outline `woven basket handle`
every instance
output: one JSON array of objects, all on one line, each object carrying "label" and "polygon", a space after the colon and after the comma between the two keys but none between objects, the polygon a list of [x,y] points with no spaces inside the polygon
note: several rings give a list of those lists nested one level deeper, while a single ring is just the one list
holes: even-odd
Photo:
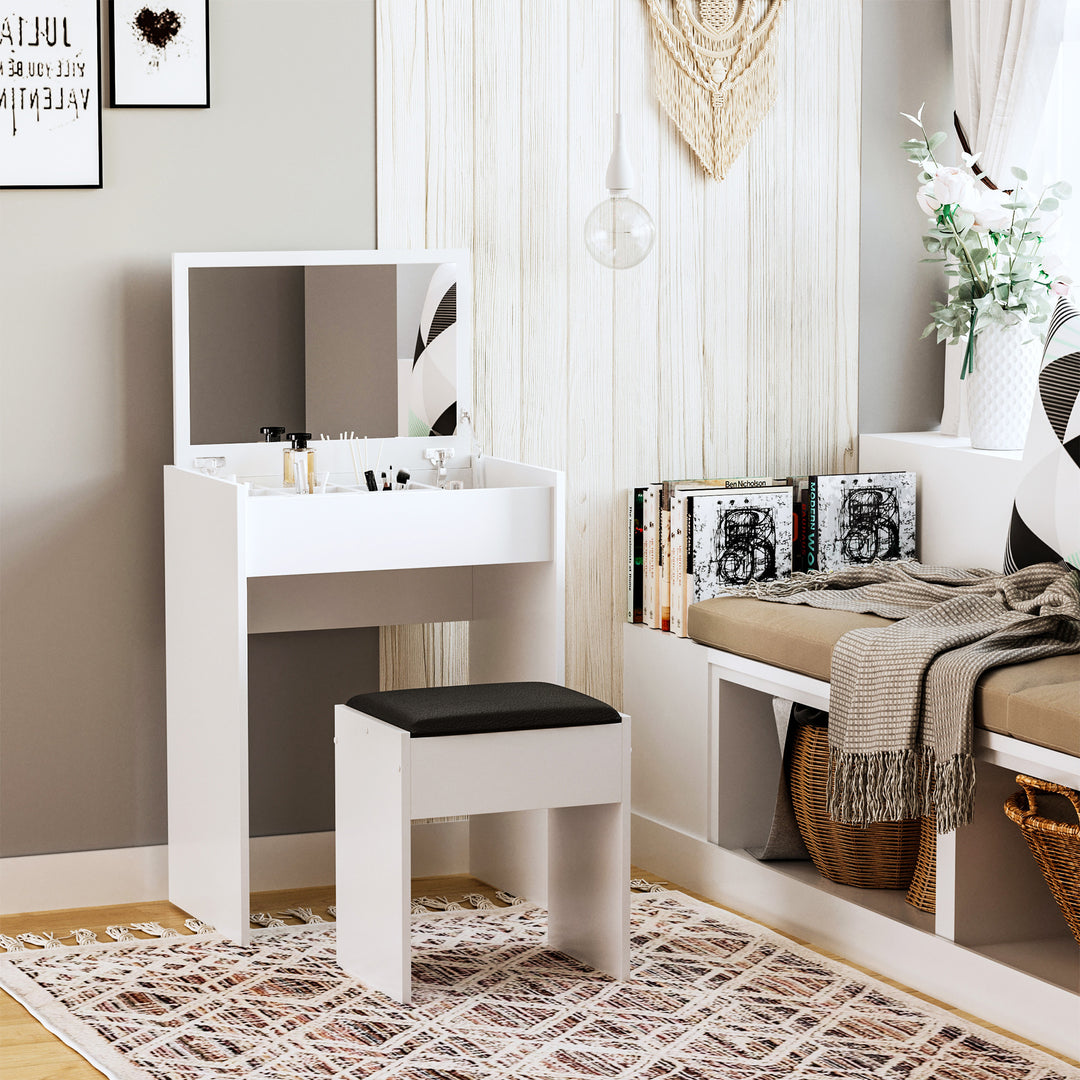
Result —
[{"label": "woven basket handle", "polygon": [[1022,811],[1022,821],[1038,813],[1037,798],[1037,793],[1057,794],[1066,797],[1072,805],[1080,822],[1080,793],[1062,785],[1025,775],[1020,773],[1016,778],[1016,782],[1022,787],[1027,800],[1027,808]]}]

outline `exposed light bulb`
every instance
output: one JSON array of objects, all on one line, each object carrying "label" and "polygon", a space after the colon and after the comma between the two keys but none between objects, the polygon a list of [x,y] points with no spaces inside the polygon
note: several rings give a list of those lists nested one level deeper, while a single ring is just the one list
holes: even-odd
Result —
[{"label": "exposed light bulb", "polygon": [[585,224],[585,241],[587,249],[594,259],[608,267],[618,269],[629,268],[642,262],[651,249],[655,238],[654,223],[645,208],[622,192],[617,192],[596,206],[587,217]]},{"label": "exposed light bulb", "polygon": [[647,210],[627,195],[634,182],[634,174],[624,144],[621,114],[615,113],[615,144],[606,175],[609,197],[595,207],[585,221],[584,236],[587,249],[593,258],[605,266],[617,269],[629,268],[641,262],[652,248],[655,237],[655,226]]}]

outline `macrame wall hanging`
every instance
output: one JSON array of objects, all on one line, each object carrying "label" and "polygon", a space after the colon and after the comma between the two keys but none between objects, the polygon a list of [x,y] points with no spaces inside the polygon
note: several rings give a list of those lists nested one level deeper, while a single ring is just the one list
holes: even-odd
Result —
[{"label": "macrame wall hanging", "polygon": [[708,176],[722,180],[777,97],[775,50],[782,0],[645,0],[652,19],[655,82],[659,101],[699,159]]}]

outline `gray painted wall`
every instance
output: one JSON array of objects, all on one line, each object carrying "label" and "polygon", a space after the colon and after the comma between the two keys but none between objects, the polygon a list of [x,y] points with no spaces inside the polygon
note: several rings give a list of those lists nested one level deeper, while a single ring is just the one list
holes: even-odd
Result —
[{"label": "gray painted wall", "polygon": [[[7,447],[20,447],[25,465],[4,469],[0,485],[0,856],[162,843],[166,840],[165,791],[162,517],[162,466],[171,460],[170,254],[174,251],[375,247],[374,0],[211,0],[212,108],[104,110],[104,186],[102,190],[0,191],[0,425]],[[337,644],[342,665],[355,664],[363,685],[373,630]],[[274,828],[269,810],[253,815],[254,832]],[[256,790],[253,806],[273,805]]]},{"label": "gray painted wall", "polygon": [[[864,432],[930,430],[939,424],[943,403],[944,347],[931,338],[919,340],[935,298],[944,298],[945,286],[940,264],[920,264],[925,253],[920,242],[926,220],[915,203],[916,171],[898,145],[918,132],[899,112],[915,113],[925,100],[924,121],[928,130],[952,131],[953,94],[949,0],[865,0],[863,7],[862,108],[862,181],[860,249],[859,431]],[[944,162],[960,164],[954,141],[945,142],[939,152]]]}]

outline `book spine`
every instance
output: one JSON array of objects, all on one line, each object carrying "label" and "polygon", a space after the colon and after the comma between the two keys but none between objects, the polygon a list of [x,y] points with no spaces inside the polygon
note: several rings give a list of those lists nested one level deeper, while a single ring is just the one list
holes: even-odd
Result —
[{"label": "book spine", "polygon": [[739,478],[728,478],[722,481],[722,487],[738,489],[763,488],[777,486],[782,486],[786,483],[785,479],[769,477],[743,477]]},{"label": "book spine", "polygon": [[807,568],[807,558],[808,514],[809,506],[807,496],[807,487],[805,482],[797,482],[793,491],[794,507],[793,570],[797,572],[805,572]]},{"label": "book spine", "polygon": [[807,506],[806,553],[806,570],[810,572],[821,569],[821,555],[820,548],[821,536],[819,524],[818,503],[818,476],[809,476],[807,480],[806,496]]},{"label": "book spine", "polygon": [[649,485],[644,495],[643,560],[643,622],[654,629],[659,627],[657,598],[658,590],[657,569],[658,497],[656,485]]},{"label": "book spine", "polygon": [[677,491],[672,498],[671,515],[671,540],[670,630],[678,636],[685,637],[684,623],[685,571],[686,540],[685,531],[687,497],[685,493]]},{"label": "book spine", "polygon": [[643,513],[645,488],[640,486],[633,489],[634,498],[633,519],[633,565],[632,569],[633,579],[633,597],[632,602],[633,622],[639,623],[643,622],[642,600],[643,578]]},{"label": "book spine", "polygon": [[694,569],[695,552],[693,539],[694,535],[694,500],[692,496],[687,499],[686,505],[685,542],[686,546],[684,560],[682,605],[684,613],[684,626],[687,626],[687,617],[689,606],[696,601]]},{"label": "book spine", "polygon": [[627,576],[626,612],[626,620],[630,623],[634,623],[634,538],[635,490],[632,486],[627,493],[627,543],[626,554]]},{"label": "book spine", "polygon": [[658,578],[659,582],[659,628],[664,631],[670,631],[670,606],[671,560],[670,556],[671,538],[670,524],[671,512],[670,504],[672,488],[671,482],[663,482],[660,491]]}]

